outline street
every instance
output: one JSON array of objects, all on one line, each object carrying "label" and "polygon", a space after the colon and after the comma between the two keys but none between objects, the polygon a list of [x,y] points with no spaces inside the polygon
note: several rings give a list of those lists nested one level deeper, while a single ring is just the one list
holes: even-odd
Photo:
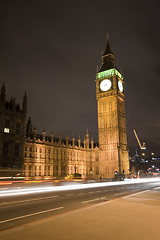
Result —
[{"label": "street", "polygon": [[150,182],[143,182],[139,182],[136,180],[120,182],[106,183],[93,183],[83,184],[77,183],[73,184],[66,184],[63,186],[56,186],[52,184],[43,184],[33,185],[27,186],[23,184],[19,185],[7,186],[0,187],[0,230],[3,230],[11,228],[44,218],[51,216],[57,215],[93,205],[94,204],[110,201],[117,198],[121,198],[135,193],[142,192],[160,187],[160,181],[156,181],[151,179]]}]

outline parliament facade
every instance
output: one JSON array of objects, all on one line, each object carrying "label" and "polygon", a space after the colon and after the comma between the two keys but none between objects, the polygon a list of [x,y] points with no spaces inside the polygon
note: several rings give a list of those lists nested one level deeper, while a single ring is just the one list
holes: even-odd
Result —
[{"label": "parliament facade", "polygon": [[96,90],[98,117],[98,129],[99,143],[95,144],[92,138],[91,141],[87,130],[86,135],[82,142],[80,138],[76,141],[74,137],[70,140],[66,137],[65,139],[55,137],[53,132],[47,137],[44,129],[42,134],[38,134],[36,129],[32,127],[31,118],[27,119],[27,97],[25,93],[23,100],[22,107],[18,105],[13,97],[10,101],[6,101],[6,94],[5,85],[2,86],[0,96],[0,176],[6,176],[7,174],[25,176],[26,179],[44,179],[63,178],[69,175],[80,176],[87,179],[110,178],[114,178],[116,174],[123,174],[127,175],[129,172],[129,159],[127,141],[125,114],[125,107],[124,86],[123,77],[116,65],[115,57],[110,48],[109,40],[107,38],[107,45],[102,57],[102,66],[97,70],[96,77]]}]

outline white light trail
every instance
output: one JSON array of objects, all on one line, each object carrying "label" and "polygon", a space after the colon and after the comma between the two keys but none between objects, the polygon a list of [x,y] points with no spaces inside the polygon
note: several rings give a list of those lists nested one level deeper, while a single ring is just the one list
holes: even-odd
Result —
[{"label": "white light trail", "polygon": [[103,187],[110,186],[122,185],[131,184],[143,183],[156,182],[160,182],[160,178],[153,178],[149,179],[125,179],[125,181],[115,182],[103,182],[97,183],[79,184],[70,185],[60,186],[48,186],[38,187],[26,188],[16,189],[0,190],[0,197],[11,196],[20,195],[24,195],[38,193],[43,193],[61,191],[65,191],[83,189],[87,189]]}]

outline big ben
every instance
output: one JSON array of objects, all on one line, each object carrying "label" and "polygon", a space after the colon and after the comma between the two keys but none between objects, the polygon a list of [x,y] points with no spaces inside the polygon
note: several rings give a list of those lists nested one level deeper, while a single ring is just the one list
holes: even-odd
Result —
[{"label": "big ben", "polygon": [[116,65],[115,57],[110,47],[108,35],[107,37],[107,43],[106,48],[102,56],[102,64],[96,75],[96,94],[97,98],[98,118],[98,134],[99,138],[100,158],[100,175],[105,178],[114,178],[116,174],[123,174],[127,175],[129,172],[129,158],[127,142],[126,126],[125,113],[125,106],[124,83],[123,77]]}]

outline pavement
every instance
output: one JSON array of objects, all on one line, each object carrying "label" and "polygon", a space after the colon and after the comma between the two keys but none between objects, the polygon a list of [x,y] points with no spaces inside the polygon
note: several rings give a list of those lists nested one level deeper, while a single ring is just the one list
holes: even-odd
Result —
[{"label": "pavement", "polygon": [[0,240],[27,240],[25,239],[34,240],[51,240],[100,240],[98,239],[112,240],[160,240],[160,187],[157,188],[130,195],[125,197],[119,198],[90,206],[78,210],[50,217],[23,225],[18,227],[0,232]]}]

